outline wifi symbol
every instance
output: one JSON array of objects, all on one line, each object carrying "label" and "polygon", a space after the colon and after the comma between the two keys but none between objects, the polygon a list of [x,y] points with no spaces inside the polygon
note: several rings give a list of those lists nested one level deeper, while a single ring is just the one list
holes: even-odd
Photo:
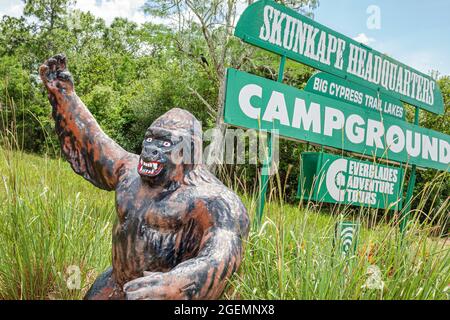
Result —
[{"label": "wifi symbol", "polygon": [[356,244],[358,235],[359,228],[359,224],[354,222],[346,221],[336,222],[335,230],[334,245],[338,246],[343,256],[345,256],[351,251],[356,248]]},{"label": "wifi symbol", "polygon": [[353,243],[353,242],[355,231],[354,227],[345,227],[341,232],[340,236],[342,243],[343,254],[344,253],[348,253]]}]

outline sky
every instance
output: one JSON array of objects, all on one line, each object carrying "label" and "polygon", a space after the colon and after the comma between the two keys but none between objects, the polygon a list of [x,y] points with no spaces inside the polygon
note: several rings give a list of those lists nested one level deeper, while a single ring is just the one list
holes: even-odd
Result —
[{"label": "sky", "polygon": [[[336,31],[365,43],[374,49],[386,54],[397,60],[426,73],[431,70],[438,70],[441,74],[450,75],[450,0],[434,0],[430,1],[420,0],[320,0],[320,6],[315,12],[315,21],[325,25]],[[374,29],[374,23],[367,25],[368,18],[372,16],[373,10],[367,11],[370,6],[378,6],[381,19],[379,29]]]},{"label": "sky", "polygon": [[[435,0],[431,1],[415,0],[319,0],[320,5],[314,12],[316,21],[327,26],[332,29],[366,44],[379,51],[422,72],[427,73],[431,70],[437,70],[444,75],[450,75],[450,0]],[[95,15],[104,19],[109,23],[117,16],[124,17],[136,22],[141,23],[153,19],[144,15],[140,9],[146,0],[76,0],[76,8],[85,11],[90,11]],[[0,16],[7,15],[20,16],[23,8],[23,2],[19,0],[0,0]]]}]

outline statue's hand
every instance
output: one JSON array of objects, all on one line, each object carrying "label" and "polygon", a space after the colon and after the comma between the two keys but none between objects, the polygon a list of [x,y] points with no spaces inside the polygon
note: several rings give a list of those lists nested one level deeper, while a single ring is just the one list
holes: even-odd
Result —
[{"label": "statue's hand", "polygon": [[144,277],[138,278],[126,283],[123,288],[127,300],[156,300],[179,299],[186,299],[185,291],[190,288],[192,284],[187,285],[182,285],[180,281],[177,281],[177,278],[169,273],[153,272],[144,272]]},{"label": "statue's hand", "polygon": [[49,93],[54,96],[58,97],[62,95],[71,95],[74,91],[74,86],[72,77],[70,73],[67,69],[67,62],[66,58],[63,54],[59,54],[49,59],[43,64],[40,66],[39,71],[40,77]]},{"label": "statue's hand", "polygon": [[162,299],[161,297],[159,298],[158,297],[157,291],[160,290],[163,285],[164,281],[164,275],[160,272],[144,272],[144,277],[138,278],[128,282],[123,286],[123,290],[125,293],[127,300],[133,300],[154,299]]}]

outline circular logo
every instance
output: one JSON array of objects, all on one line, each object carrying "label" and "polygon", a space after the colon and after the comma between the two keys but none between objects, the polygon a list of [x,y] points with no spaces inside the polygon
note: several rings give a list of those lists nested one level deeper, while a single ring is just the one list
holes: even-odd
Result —
[{"label": "circular logo", "polygon": [[340,202],[344,201],[345,193],[345,177],[343,173],[347,171],[348,160],[344,159],[339,159],[332,162],[329,167],[326,174],[326,186],[329,193],[331,197],[335,200]]}]

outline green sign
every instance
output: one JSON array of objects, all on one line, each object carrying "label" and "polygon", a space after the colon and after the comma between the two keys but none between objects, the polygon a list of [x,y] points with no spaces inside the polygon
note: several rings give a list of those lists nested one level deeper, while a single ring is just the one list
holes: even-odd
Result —
[{"label": "green sign", "polygon": [[280,135],[285,137],[354,152],[365,155],[379,157],[385,159],[412,164],[428,168],[450,171],[450,136],[411,124],[392,117],[382,117],[380,113],[362,108],[356,108],[352,105],[332,99],[303,91],[277,82],[232,69],[228,68],[224,117],[224,121],[229,124],[241,127],[262,130],[278,129]]},{"label": "green sign", "polygon": [[338,100],[361,107],[384,113],[386,115],[392,116],[405,120],[405,111],[401,101],[383,93],[380,94],[376,91],[363,86],[358,85],[327,73],[319,72],[312,76],[308,81],[305,90],[313,93]]},{"label": "green sign", "polygon": [[359,231],[359,224],[346,221],[336,223],[335,232],[335,247],[336,243],[340,248],[342,255],[345,256],[352,252],[356,251],[358,233]]},{"label": "green sign", "polygon": [[444,111],[442,94],[435,80],[428,76],[395,60],[326,27],[284,6],[268,0],[262,0],[251,5],[242,13],[235,30],[235,35],[246,42],[318,69],[388,94],[407,103],[441,115]]},{"label": "green sign", "polygon": [[299,189],[299,198],[330,203],[337,203],[386,209],[401,209],[403,170],[401,167],[388,166],[372,162],[358,160],[353,158],[347,158],[335,155],[323,153],[302,153],[302,166]]}]

